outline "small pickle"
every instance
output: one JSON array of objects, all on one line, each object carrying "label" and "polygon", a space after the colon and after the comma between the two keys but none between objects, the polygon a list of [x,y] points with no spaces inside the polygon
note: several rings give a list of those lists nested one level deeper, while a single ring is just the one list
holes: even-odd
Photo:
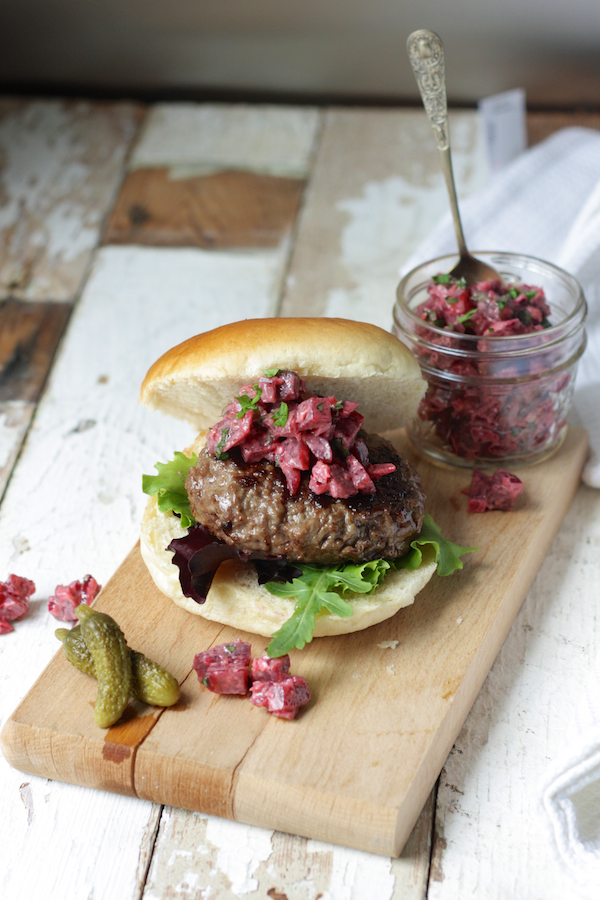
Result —
[{"label": "small pickle", "polygon": [[132,690],[136,698],[150,705],[162,707],[170,707],[178,701],[180,694],[180,688],[176,679],[165,669],[142,654],[132,650],[131,654],[132,664]]},{"label": "small pickle", "polygon": [[93,660],[98,684],[98,692],[94,709],[94,721],[99,727],[108,728],[119,720],[127,705],[131,691],[131,657],[123,633],[115,621],[110,616],[95,611],[85,604],[81,604],[74,610],[80,620],[82,636]]},{"label": "small pickle", "polygon": [[79,624],[70,630],[63,628],[55,630],[55,636],[62,641],[65,655],[69,662],[86,674],[96,678],[96,672],[94,662],[81,633],[81,628]]},{"label": "small pickle", "polygon": [[[132,673],[131,696],[149,705],[164,707],[172,706],[179,700],[180,690],[177,680],[165,669],[142,654],[130,649]],[[56,637],[62,641],[66,657],[75,667],[93,677],[97,677],[94,661],[87,647],[79,625],[71,629],[59,629],[55,631]]]}]

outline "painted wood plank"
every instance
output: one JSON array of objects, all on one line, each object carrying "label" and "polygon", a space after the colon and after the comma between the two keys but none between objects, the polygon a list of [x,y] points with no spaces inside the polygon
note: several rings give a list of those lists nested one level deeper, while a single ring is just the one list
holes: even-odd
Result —
[{"label": "painted wood plank", "polygon": [[33,403],[18,401],[0,403],[0,502],[3,495],[22,444],[33,415],[35,407]]},{"label": "painted wood plank", "polygon": [[569,723],[585,680],[590,675],[600,646],[600,621],[597,597],[598,553],[600,546],[600,492],[581,487],[551,548],[447,762],[439,787],[435,862],[429,896],[433,900],[449,900],[458,896],[479,896],[499,900],[513,896],[551,900],[588,898],[556,863],[552,842],[539,809],[541,778],[568,734]]},{"label": "painted wood plank", "polygon": [[8,294],[30,300],[72,301],[79,291],[93,248],[97,245],[104,218],[114,199],[127,152],[138,125],[141,109],[131,104],[94,104],[82,101],[20,100],[2,99],[0,103],[0,186],[3,202],[0,212],[0,296]]},{"label": "painted wood plank", "polygon": [[174,176],[185,177],[219,171],[235,169],[292,178],[304,178],[310,170],[315,139],[320,125],[321,113],[314,107],[299,108],[280,106],[237,104],[209,104],[174,103],[154,105],[148,116],[141,136],[131,158],[131,169],[168,166]]},{"label": "painted wood plank", "polygon": [[[328,315],[370,321],[390,330],[399,268],[448,208],[447,195],[429,122],[422,110],[337,110],[328,111],[300,222],[281,309],[282,315]],[[451,128],[454,169],[459,196],[465,196],[484,186],[489,176],[480,123],[475,111],[464,111],[451,114]]]},{"label": "painted wood plank", "polygon": [[57,347],[71,312],[70,304],[59,303],[25,302],[10,298],[0,302],[0,402],[23,401],[36,402],[48,375]]},{"label": "painted wood plank", "polygon": [[3,494],[34,412],[35,407],[49,371],[59,342],[71,311],[70,304],[27,302],[9,299],[0,302],[0,499]]},{"label": "painted wood plank", "polygon": [[[421,459],[416,460],[427,496],[427,507],[442,529],[463,545],[480,547],[462,572],[452,578],[433,578],[411,606],[377,626],[340,637],[316,639],[301,651],[290,652],[293,672],[307,677],[313,700],[293,725],[275,719],[243,699],[216,696],[200,686],[191,664],[197,652],[240,636],[251,641],[254,655],[263,653],[269,638],[245,635],[177,608],[154,587],[136,546],[104,589],[96,606],[118,619],[130,645],[169,669],[182,684],[182,701],[172,710],[137,709],[107,731],[95,727],[91,708],[97,685],[71,666],[60,651],[8,721],[1,735],[5,758],[23,771],[118,792],[377,853],[399,856],[574,494],[587,453],[587,435],[580,429],[570,429],[564,444],[550,461],[518,472],[526,484],[526,496],[512,515],[470,516],[460,490],[468,479],[464,471],[443,469]],[[415,463],[415,455],[401,432],[391,439]]]},{"label": "painted wood plank", "polygon": [[279,177],[239,171],[218,172],[202,177],[172,179],[165,167],[137,169],[128,175],[120,191],[117,203],[111,215],[104,238],[104,243],[137,244],[161,246],[195,246],[211,249],[231,248],[276,247],[290,232],[294,224],[301,200],[305,182],[301,179]]},{"label": "painted wood plank", "polygon": [[[192,438],[189,427],[138,408],[137,395],[145,370],[164,350],[193,333],[233,319],[268,314],[278,286],[280,255],[269,250],[250,254],[206,253],[199,250],[108,247],[100,251],[89,280],[72,317],[55,366],[4,499],[0,521],[0,579],[13,572],[32,578],[38,586],[29,613],[0,643],[0,725],[5,722],[12,709],[56,651],[54,631],[58,623],[47,614],[45,601],[56,585],[92,572],[103,584],[123,558],[123,550],[136,542],[145,496],[140,491],[140,474]],[[5,863],[0,874],[0,896],[5,900],[20,900],[24,896],[78,900],[87,896],[137,898],[143,883],[157,823],[157,810],[151,803],[24,776],[0,760],[0,793],[3,799],[0,837]]]},{"label": "painted wood plank", "polygon": [[340,900],[360,900],[375,897],[379,900],[422,900],[425,894],[426,870],[421,864],[422,857],[429,857],[431,812],[430,799],[401,857],[391,859],[278,832],[273,832],[190,812],[165,807],[143,896],[144,900],[158,900],[174,892],[183,900],[194,900],[200,890],[221,900],[232,900],[249,894],[257,900],[310,900],[320,896]]}]

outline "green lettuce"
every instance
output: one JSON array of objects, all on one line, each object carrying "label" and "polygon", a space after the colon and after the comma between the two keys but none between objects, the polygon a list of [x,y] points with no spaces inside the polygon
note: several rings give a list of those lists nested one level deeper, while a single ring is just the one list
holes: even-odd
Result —
[{"label": "green lettuce", "polygon": [[194,453],[190,458],[177,450],[174,455],[174,459],[166,463],[155,463],[158,475],[142,475],[142,490],[149,495],[157,495],[157,502],[158,508],[162,513],[173,512],[180,516],[182,528],[188,528],[195,524],[195,520],[192,514],[188,497],[185,487],[185,479],[190,468],[197,463],[198,457]]},{"label": "green lettuce", "polygon": [[302,576],[283,584],[271,582],[264,585],[272,595],[297,599],[293,614],[274,635],[267,648],[268,655],[272,657],[283,656],[293,648],[301,649],[312,640],[317,617],[328,612],[348,619],[353,613],[352,605],[342,597],[347,592],[371,594],[381,583],[389,570],[406,568],[413,570],[420,566],[423,558],[422,548],[429,545],[434,549],[438,575],[445,576],[463,567],[460,556],[468,552],[473,552],[478,548],[466,548],[453,543],[442,536],[439,528],[430,515],[426,514],[420,534],[411,543],[411,549],[407,555],[397,560],[389,561],[380,559],[360,564],[348,563],[327,567],[295,564],[302,572]]}]

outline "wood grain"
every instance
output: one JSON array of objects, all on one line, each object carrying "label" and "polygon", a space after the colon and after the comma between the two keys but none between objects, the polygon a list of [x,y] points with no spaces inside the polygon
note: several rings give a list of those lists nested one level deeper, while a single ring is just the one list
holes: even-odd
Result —
[{"label": "wood grain", "polygon": [[0,302],[0,403],[20,400],[34,403],[38,400],[71,312],[70,304],[59,303],[25,302],[10,298]]},{"label": "wood grain", "polygon": [[92,253],[98,242],[104,218],[111,205],[121,177],[121,171],[141,115],[141,109],[131,104],[94,104],[83,102],[2,99],[0,103],[0,195],[2,202],[0,241],[0,296],[9,294],[29,300],[73,301],[78,294]]},{"label": "wood grain", "polygon": [[[429,122],[422,110],[334,109],[327,111],[312,175],[300,219],[280,314],[285,315],[325,315],[372,321],[389,331],[399,268],[447,210],[447,195]],[[488,173],[482,130],[475,111],[452,111],[451,116],[454,173],[461,198],[486,185]]]},{"label": "wood grain", "polygon": [[105,243],[134,243],[159,246],[195,246],[211,249],[276,247],[292,228],[298,211],[304,186],[304,180],[236,171],[225,171],[201,177],[172,179],[167,168],[144,168],[129,173],[121,189],[117,203],[110,218],[104,238]]},{"label": "wood grain", "polygon": [[557,112],[531,111],[527,114],[527,123],[528,145],[532,146],[540,142],[562,128],[577,127],[600,129],[600,112],[595,111],[574,111]]},{"label": "wood grain", "polygon": [[[119,619],[131,645],[167,666],[183,684],[182,701],[176,710],[136,712],[142,723],[135,743],[130,729],[98,732],[90,715],[96,685],[74,670],[59,653],[9,720],[1,735],[7,760],[22,770],[108,789],[386,855],[399,855],[575,492],[587,445],[585,432],[573,428],[553,459],[521,472],[527,489],[524,501],[511,515],[495,513],[469,517],[461,490],[467,475],[418,461],[431,511],[443,530],[464,544],[481,547],[460,574],[445,580],[434,578],[414,604],[383,624],[342,638],[322,638],[292,656],[292,670],[308,679],[314,699],[293,724],[274,719],[242,699],[215,696],[199,687],[190,666],[195,652],[236,636],[235,631],[173,609],[151,584],[136,547],[102,593],[98,606]],[[261,653],[268,639],[251,637],[254,654]],[[378,645],[389,640],[399,642],[393,649]]]}]

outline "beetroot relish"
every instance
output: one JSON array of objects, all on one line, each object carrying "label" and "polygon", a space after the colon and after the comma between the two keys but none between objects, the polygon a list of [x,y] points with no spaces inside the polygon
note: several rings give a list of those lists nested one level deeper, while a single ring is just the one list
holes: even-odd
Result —
[{"label": "beetroot relish", "polygon": [[467,288],[463,279],[456,279],[446,274],[438,274],[428,285],[429,298],[418,306],[416,312],[425,321],[453,332],[477,335],[504,336],[530,333],[550,326],[548,319],[550,311],[542,288],[523,285],[504,284],[499,280],[479,282]]},{"label": "beetroot relish", "polygon": [[[535,362],[520,361],[518,372],[509,364],[495,363],[492,374],[488,361],[471,357],[462,359],[451,351],[461,334],[482,337],[475,345],[483,354],[490,349],[495,338],[530,334],[550,327],[550,310],[542,288],[526,285],[504,284],[498,280],[481,282],[467,288],[463,282],[448,275],[437,275],[428,285],[428,298],[416,308],[416,313],[426,323],[453,333],[454,338],[446,338],[429,328],[424,330],[429,347],[416,350],[425,364],[438,370],[439,375],[428,376],[428,388],[417,413],[421,419],[433,423],[436,434],[454,455],[468,459],[516,456],[536,451],[555,438],[565,424],[562,402],[557,404],[556,397],[569,386],[570,375],[564,373],[532,380],[525,378],[536,374]],[[523,379],[519,384],[503,384],[501,380],[517,376]],[[430,344],[436,344],[441,351],[433,351]]]},{"label": "beetroot relish", "polygon": [[338,401],[334,396],[322,397],[308,392],[304,382],[295,372],[278,371],[276,375],[260,377],[257,384],[243,386],[238,397],[226,407],[224,416],[207,434],[207,451],[218,458],[226,458],[229,450],[237,446],[246,464],[266,460],[279,466],[285,477],[288,490],[293,495],[297,492],[303,472],[309,473],[309,488],[316,494],[326,493],[335,498],[348,498],[360,493],[371,494],[376,492],[375,480],[396,470],[393,464],[370,465],[366,444],[358,437],[364,418],[356,409],[358,404],[351,401]]}]

